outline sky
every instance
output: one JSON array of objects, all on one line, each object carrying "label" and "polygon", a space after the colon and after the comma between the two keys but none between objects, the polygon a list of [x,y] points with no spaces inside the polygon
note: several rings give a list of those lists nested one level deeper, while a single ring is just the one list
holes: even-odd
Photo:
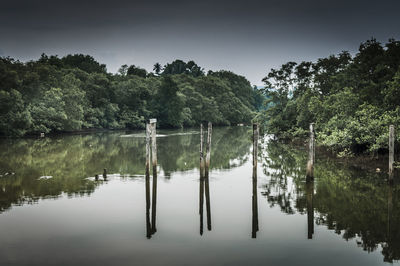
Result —
[{"label": "sky", "polygon": [[363,1],[359,0],[280,0],[248,0],[244,1],[228,0],[199,0],[195,1],[187,0],[114,0],[110,1],[66,0],[0,0],[0,56],[9,56],[22,61],[37,60],[42,53],[61,56],[78,53],[89,54],[101,63],[106,63],[108,71],[115,73],[122,64],[141,66],[151,72],[154,64],[158,62],[163,65],[176,59],[193,60],[207,71],[228,70],[244,76],[254,85],[263,85],[261,79],[267,75],[271,68],[276,68],[289,61],[314,61],[319,58],[339,53],[344,50],[356,53],[360,43],[373,37],[385,44],[390,37],[400,40],[400,0]]}]

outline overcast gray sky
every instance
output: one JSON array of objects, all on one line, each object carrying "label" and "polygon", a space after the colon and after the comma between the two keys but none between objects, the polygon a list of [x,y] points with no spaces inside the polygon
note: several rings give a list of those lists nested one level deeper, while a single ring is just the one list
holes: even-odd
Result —
[{"label": "overcast gray sky", "polygon": [[93,55],[98,61],[106,64],[108,71],[115,72],[123,64],[133,64],[146,68],[149,72],[156,61],[163,65],[175,59],[193,60],[207,70],[229,70],[247,77],[253,85],[262,85],[261,80],[271,68],[275,68],[288,61],[314,60],[346,50],[356,52],[360,43],[375,36],[380,42],[385,42],[390,38],[400,39],[400,0],[363,1],[359,0],[340,0],[336,1],[314,0],[248,0],[244,1],[226,0],[221,1],[159,0],[148,1],[124,0],[101,1],[75,0],[0,0],[0,56],[8,56],[25,61],[39,58],[41,53],[63,55],[70,53],[81,53]]}]

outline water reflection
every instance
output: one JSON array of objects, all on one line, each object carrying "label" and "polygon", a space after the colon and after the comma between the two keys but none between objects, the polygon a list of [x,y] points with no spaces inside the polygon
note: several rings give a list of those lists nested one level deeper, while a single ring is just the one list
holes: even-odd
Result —
[{"label": "water reflection", "polygon": [[209,182],[210,158],[208,158],[208,150],[211,144],[211,129],[208,133],[207,144],[207,154],[205,157],[204,148],[204,143],[203,128],[201,125],[200,134],[200,164],[199,175],[200,173],[199,182],[200,187],[199,190],[199,204],[200,226],[200,235],[204,234],[203,233],[203,228],[204,224],[203,223],[204,201],[204,195],[206,200],[206,210],[207,228],[210,232],[212,228],[211,225],[211,212]]},{"label": "water reflection", "polygon": [[[43,198],[56,198],[65,193],[70,197],[90,195],[102,182],[95,182],[95,176],[98,180],[102,176],[109,180],[113,178],[145,178],[145,138],[143,132],[136,132],[128,137],[121,137],[126,132],[108,132],[83,135],[68,135],[55,137],[32,139],[1,139],[0,144],[0,195],[0,213],[8,209],[13,205],[32,204]],[[159,131],[159,134],[164,136],[157,139],[158,143],[158,170],[163,174],[164,178],[169,178],[173,172],[198,169],[198,141],[199,135],[191,130],[186,135],[186,130],[174,131]],[[212,169],[227,169],[239,166],[247,161],[249,144],[247,139],[243,137],[248,129],[242,128],[215,128],[213,135],[213,149],[211,155],[213,159]],[[107,169],[105,174],[103,169]]]},{"label": "water reflection", "polygon": [[269,177],[262,185],[262,194],[266,199],[271,207],[278,206],[282,212],[291,215],[298,213],[307,215],[307,238],[312,239],[314,232],[314,220],[317,225],[323,225],[348,241],[354,239],[359,247],[368,252],[373,252],[381,246],[384,261],[389,262],[400,259],[400,227],[391,225],[400,225],[400,216],[398,196],[400,191],[400,185],[388,186],[385,181],[385,174],[366,171],[349,164],[321,155],[317,160],[314,171],[315,181],[306,180],[304,173],[307,157],[307,150],[295,148],[292,146],[272,141],[264,144],[263,163],[263,171]]},{"label": "water reflection", "polygon": [[205,202],[206,208],[206,214],[207,230],[210,232],[212,228],[211,223],[211,207],[210,202],[209,181],[209,176],[207,175],[203,175],[205,176],[200,176],[199,185],[200,183],[199,196],[199,205],[200,225],[200,235],[204,234],[203,233],[204,221],[203,223],[204,217],[204,197],[206,202],[206,204]]},{"label": "water reflection", "polygon": [[[140,188],[142,194],[144,182],[145,195],[138,193],[128,196],[143,202],[145,213],[140,204],[136,208],[137,212],[125,216],[123,207],[118,214],[131,219],[120,219],[119,224],[129,221],[128,229],[132,229],[132,221],[139,220],[133,231],[139,228],[138,235],[144,236],[144,220],[146,224],[146,237],[151,238],[157,230],[157,189],[175,202],[184,194],[188,202],[180,202],[170,209],[174,215],[166,214],[164,201],[159,201],[158,225],[164,239],[175,239],[164,228],[174,229],[169,232],[176,232],[183,227],[182,242],[198,244],[193,236],[199,232],[189,226],[197,226],[198,219],[197,214],[192,216],[193,209],[199,208],[200,224],[200,235],[206,230],[214,229],[213,238],[225,243],[226,235],[239,240],[238,233],[243,233],[246,242],[250,237],[250,215],[251,219],[251,237],[258,241],[251,241],[251,250],[275,241],[277,249],[282,248],[273,234],[262,234],[278,221],[271,218],[268,223],[261,223],[267,215],[277,215],[269,208],[277,208],[281,213],[274,218],[285,219],[289,215],[302,215],[299,220],[307,223],[307,230],[288,224],[303,235],[301,239],[313,244],[322,241],[322,234],[315,235],[316,229],[326,228],[347,241],[351,240],[366,252],[381,252],[383,261],[392,262],[400,259],[400,185],[387,186],[384,174],[365,171],[327,157],[317,157],[314,173],[315,181],[307,181],[304,175],[308,151],[272,141],[263,143],[258,160],[261,165],[258,172],[253,169],[251,184],[249,177],[251,173],[250,151],[251,141],[249,132],[244,128],[214,128],[211,169],[228,169],[248,163],[238,170],[245,170],[238,175],[223,171],[215,171],[215,179],[203,172],[198,178],[199,162],[198,145],[200,136],[196,134],[165,136],[158,139],[158,177],[145,170],[145,137],[120,137],[121,133],[107,133],[39,139],[3,140],[0,144],[0,200],[0,212],[6,211],[14,204],[34,203],[42,198],[56,198],[65,193],[68,197],[90,196],[97,187],[109,183],[101,188]],[[229,208],[223,209],[227,200],[235,200],[235,208],[244,202],[245,216]],[[291,236],[283,236],[286,244],[294,246],[302,242]],[[234,226],[220,229],[234,219],[244,228],[239,230]],[[116,178],[141,181],[122,184],[112,181]],[[82,225],[65,230],[65,239]],[[210,185],[213,193],[213,217],[211,213],[211,204]],[[239,242],[232,253],[241,250],[243,242]],[[177,217],[176,213],[182,217],[182,222],[170,222]],[[154,240],[136,245],[154,245]],[[101,243],[92,234],[92,243]],[[100,233],[106,224],[98,223]],[[195,219],[189,224],[181,225],[191,218]],[[129,239],[137,241],[133,232]],[[103,195],[106,199],[110,193],[116,193],[109,191]],[[127,229],[123,228],[118,233],[125,234]],[[119,230],[113,229],[108,238]],[[181,171],[190,171],[183,174],[173,174]],[[116,244],[124,237],[116,237]],[[86,207],[85,211],[90,212],[93,208]],[[179,196],[171,193],[179,190]],[[13,218],[3,214],[1,218]],[[90,203],[92,199],[78,204]],[[98,174],[99,182],[93,179]],[[212,251],[218,247],[210,245]],[[43,175],[50,178],[38,179]],[[250,193],[252,204],[250,214]],[[28,210],[21,207],[21,213]],[[116,200],[115,204],[124,204]],[[182,246],[176,245],[177,251]],[[160,132],[167,135],[169,131]],[[225,254],[226,258],[233,254]],[[178,185],[173,188],[170,184]],[[65,217],[69,214],[66,210]]]}]

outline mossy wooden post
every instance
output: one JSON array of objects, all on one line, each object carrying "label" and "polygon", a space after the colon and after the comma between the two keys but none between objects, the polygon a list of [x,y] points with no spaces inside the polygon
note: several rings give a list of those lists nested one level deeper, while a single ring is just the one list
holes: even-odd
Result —
[{"label": "mossy wooden post", "polygon": [[258,147],[258,134],[259,136],[258,124],[253,124],[253,152],[252,156],[253,162],[252,183],[252,238],[256,238],[256,234],[259,229],[258,222],[258,209],[257,188],[257,169]]},{"label": "mossy wooden post", "polygon": [[314,175],[314,170],[315,152],[315,138],[314,127],[314,123],[311,123],[310,126],[310,131],[309,150],[309,154],[308,158],[307,169],[306,174],[308,179],[313,179]]},{"label": "mossy wooden post", "polygon": [[394,137],[395,139],[394,125],[390,125],[389,128],[389,182],[392,182],[393,180],[393,172],[394,154]]},{"label": "mossy wooden post", "polygon": [[156,228],[156,211],[157,191],[157,154],[156,133],[156,119],[150,119],[151,130],[152,148],[152,159],[153,173],[152,202],[152,219],[151,223],[152,227],[152,234],[153,234],[157,231]]}]

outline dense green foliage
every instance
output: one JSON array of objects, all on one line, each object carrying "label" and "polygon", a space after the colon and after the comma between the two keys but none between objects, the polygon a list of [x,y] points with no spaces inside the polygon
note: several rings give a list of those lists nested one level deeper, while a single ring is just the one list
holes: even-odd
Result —
[{"label": "dense green foliage", "polygon": [[393,123],[396,128],[400,128],[400,41],[390,40],[384,46],[375,40],[371,39],[361,44],[358,52],[354,57],[347,52],[343,52],[338,55],[320,59],[316,62],[303,62],[299,64],[292,62],[282,65],[280,69],[272,69],[263,80],[266,85],[264,92],[269,98],[268,102],[269,108],[258,116],[258,119],[264,122],[264,130],[281,138],[305,137],[308,131],[309,122],[316,122],[317,141],[321,144],[346,154],[365,151],[375,153],[382,149],[386,149],[388,144],[388,126]]},{"label": "dense green foliage", "polygon": [[254,89],[245,78],[228,71],[211,72],[207,73],[193,61],[186,62],[177,60],[162,67],[158,62],[154,66],[155,73],[148,73],[145,69],[132,65],[122,65],[117,74],[108,73],[105,66],[95,61],[93,57],[86,55],[68,55],[62,58],[44,55],[38,60],[24,63],[8,58],[0,58],[0,135],[20,135],[65,131],[73,131],[91,128],[117,129],[122,128],[144,128],[145,120],[156,117],[162,127],[179,127],[196,125],[203,121],[210,121],[217,125],[228,125],[250,122],[260,104],[260,92]]}]

